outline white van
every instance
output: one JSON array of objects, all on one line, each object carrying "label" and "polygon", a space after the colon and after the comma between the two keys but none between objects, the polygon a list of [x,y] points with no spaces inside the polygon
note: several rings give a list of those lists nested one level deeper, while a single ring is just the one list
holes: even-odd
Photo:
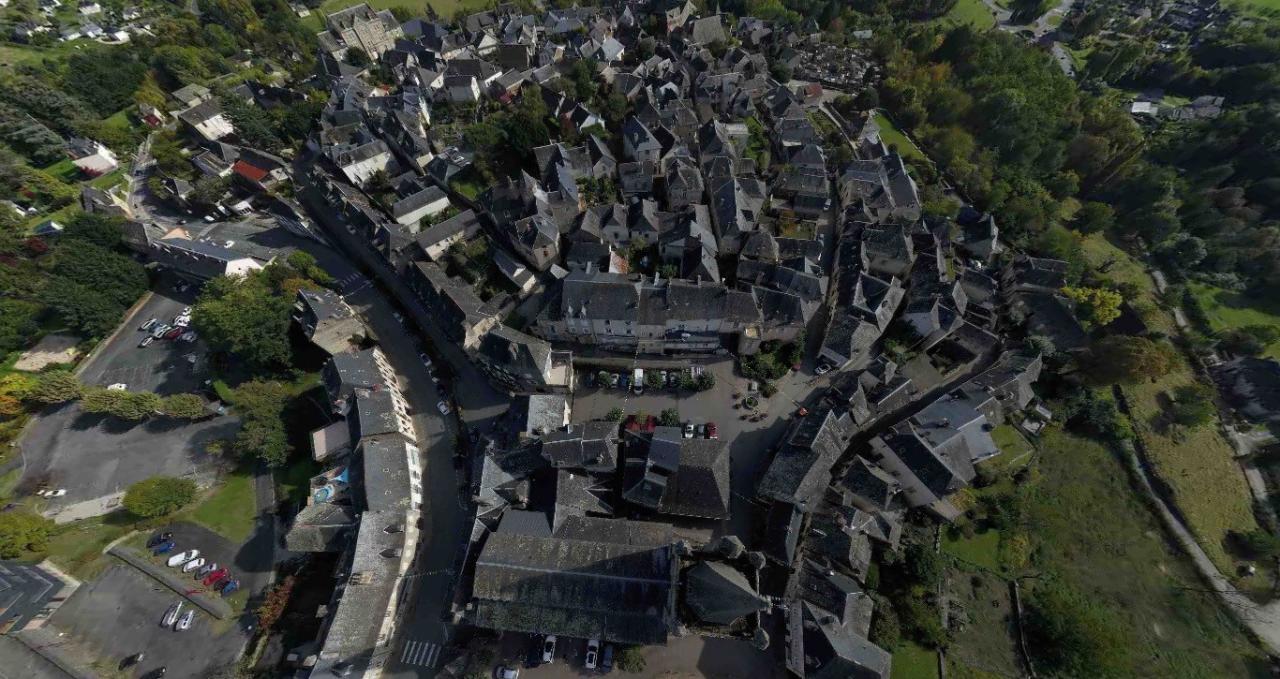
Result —
[{"label": "white van", "polygon": [[644,391],[644,370],[636,367],[633,374],[633,389],[635,394],[642,394]]}]

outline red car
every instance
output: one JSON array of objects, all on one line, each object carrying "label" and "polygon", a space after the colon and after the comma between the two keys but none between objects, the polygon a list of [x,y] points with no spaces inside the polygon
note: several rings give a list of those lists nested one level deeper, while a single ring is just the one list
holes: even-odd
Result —
[{"label": "red car", "polygon": [[202,581],[203,585],[207,587],[212,585],[216,582],[226,577],[229,572],[227,568],[219,568],[211,573]]},{"label": "red car", "polygon": [[185,328],[178,327],[180,328],[175,328],[167,332],[163,335],[163,338],[171,340],[177,338],[185,332]]},{"label": "red car", "polygon": [[718,438],[718,432],[717,425],[713,422],[706,422],[706,434],[707,438],[712,439]]}]

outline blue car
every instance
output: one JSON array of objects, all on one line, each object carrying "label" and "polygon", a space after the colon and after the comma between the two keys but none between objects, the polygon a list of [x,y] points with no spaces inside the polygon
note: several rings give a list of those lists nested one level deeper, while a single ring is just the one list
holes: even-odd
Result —
[{"label": "blue car", "polygon": [[231,580],[224,585],[223,585],[220,591],[221,596],[226,597],[238,589],[240,585],[239,580]]},{"label": "blue car", "polygon": [[175,546],[175,542],[171,540],[167,540],[153,547],[153,555],[158,556],[169,552],[173,550]]}]

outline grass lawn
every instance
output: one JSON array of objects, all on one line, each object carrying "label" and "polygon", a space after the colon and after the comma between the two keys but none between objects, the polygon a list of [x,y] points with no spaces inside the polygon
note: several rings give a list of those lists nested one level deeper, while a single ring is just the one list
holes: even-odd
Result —
[{"label": "grass lawn", "polygon": [[1090,270],[1115,283],[1131,285],[1139,291],[1138,297],[1128,300],[1140,313],[1153,330],[1168,333],[1175,330],[1171,315],[1159,307],[1160,301],[1152,279],[1143,265],[1126,252],[1109,241],[1102,234],[1096,233],[1082,237],[1081,250]]},{"label": "grass lawn", "polygon": [[1035,544],[1034,567],[1063,579],[1093,600],[1107,604],[1119,618],[1133,652],[1131,677],[1239,677],[1260,676],[1263,654],[1249,643],[1233,618],[1205,589],[1183,554],[1171,545],[1154,515],[1131,486],[1127,470],[1113,453],[1094,441],[1067,433],[1055,425],[1049,428],[1040,441],[1039,475],[1027,511]]},{"label": "grass lawn", "polygon": [[887,146],[895,147],[904,160],[908,162],[918,162],[927,164],[928,160],[924,153],[898,128],[885,116],[881,113],[876,113],[874,119],[880,130],[880,137]]},{"label": "grass lawn", "polygon": [[275,482],[280,496],[288,498],[292,503],[304,503],[310,490],[310,479],[321,471],[320,467],[309,455],[297,455],[294,460],[286,466],[275,471]]},{"label": "grass lawn", "polygon": [[1025,457],[1034,451],[1033,447],[1019,431],[1011,425],[1007,424],[998,426],[991,431],[991,435],[994,442],[1002,453],[997,459],[1003,459],[1006,466],[1020,464],[1025,462]]},{"label": "grass lawn", "polygon": [[104,569],[108,558],[102,553],[108,544],[132,530],[134,526],[134,517],[124,510],[105,515],[82,520],[60,527],[58,532],[49,542],[46,555],[31,555],[36,562],[45,556],[56,565],[78,579],[84,580],[91,579]]},{"label": "grass lawn", "polygon": [[189,512],[189,519],[227,538],[237,544],[242,543],[248,538],[254,527],[254,522],[257,511],[252,474],[247,470],[238,470],[222,478],[222,484]]},{"label": "grass lawn", "polygon": [[937,655],[934,651],[927,649],[909,641],[903,641],[892,655],[891,679],[937,679]]},{"label": "grass lawn", "polygon": [[449,181],[449,187],[466,197],[472,200],[476,200],[484,188],[473,178],[472,180],[460,179],[455,177]]},{"label": "grass lawn", "polygon": [[1176,387],[1194,382],[1195,378],[1189,367],[1185,366],[1156,381],[1124,386],[1124,391],[1130,403],[1138,433],[1145,444],[1157,476],[1172,491],[1176,505],[1201,545],[1222,571],[1230,577],[1235,569],[1233,560],[1222,546],[1229,531],[1251,531],[1258,527],[1252,508],[1252,499],[1242,469],[1233,458],[1233,449],[1212,424],[1189,431],[1179,439],[1174,437],[1164,424],[1162,402]]},{"label": "grass lawn", "polygon": [[958,0],[954,7],[944,15],[938,18],[937,21],[959,24],[967,23],[980,30],[994,27],[996,23],[995,18],[990,9],[980,0]]},{"label": "grass lawn", "polygon": [[[1205,311],[1214,332],[1252,325],[1264,325],[1280,328],[1280,306],[1273,302],[1269,306],[1268,301],[1249,297],[1243,294],[1199,283],[1190,283],[1189,288]],[[1270,344],[1266,352],[1267,356],[1280,358],[1280,342]]]},{"label": "grass lawn", "polygon": [[999,572],[998,552],[1000,537],[1000,532],[993,530],[977,533],[971,538],[962,537],[954,540],[944,534],[942,545],[942,551],[967,563],[976,565],[994,572]]}]

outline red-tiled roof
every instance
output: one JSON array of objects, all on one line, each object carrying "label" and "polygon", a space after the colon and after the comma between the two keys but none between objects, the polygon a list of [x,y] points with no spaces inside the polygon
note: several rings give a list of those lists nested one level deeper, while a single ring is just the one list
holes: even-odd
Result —
[{"label": "red-tiled roof", "polygon": [[234,172],[254,182],[260,182],[268,175],[268,171],[262,169],[254,166],[242,160],[237,160],[232,168]]}]

